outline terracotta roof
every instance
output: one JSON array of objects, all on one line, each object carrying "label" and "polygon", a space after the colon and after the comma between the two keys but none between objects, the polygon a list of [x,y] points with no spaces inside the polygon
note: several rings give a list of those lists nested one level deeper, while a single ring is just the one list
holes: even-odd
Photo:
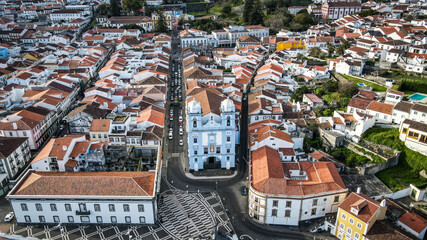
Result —
[{"label": "terracotta roof", "polygon": [[[264,193],[278,195],[304,196],[305,195],[320,194],[332,191],[347,190],[338,173],[337,169],[332,162],[309,162],[309,161],[282,163],[278,151],[275,150],[267,146],[264,146],[252,152],[252,159],[251,170],[252,176],[251,184],[256,190]],[[299,165],[299,168],[306,173],[308,180],[293,180],[285,179],[285,176],[289,174],[289,169],[295,169],[295,164]]]},{"label": "terracotta roof", "polygon": [[399,91],[393,90],[392,89],[387,92],[389,93],[397,95],[402,96],[404,95],[404,93]]},{"label": "terracotta roof", "polygon": [[6,158],[11,154],[24,143],[27,139],[28,138],[24,138],[4,137],[0,137],[0,159],[2,158]]},{"label": "terracotta roof", "polygon": [[[80,154],[85,153],[86,153],[91,143],[91,141],[82,141],[80,142],[76,142],[69,156],[71,158],[75,158],[79,156]],[[67,162],[70,161],[69,159]]]},{"label": "terracotta roof", "polygon": [[24,196],[111,196],[132,196],[145,197],[152,196],[154,192],[155,177],[155,173],[147,172],[31,172],[11,195]]},{"label": "terracotta roof", "polygon": [[[352,192],[339,206],[340,208],[364,222],[368,223],[372,217],[373,217],[380,208],[380,206],[378,202],[363,194],[359,194]],[[352,207],[357,208],[359,208],[359,211],[357,215],[352,212],[351,209]]]},{"label": "terracotta roof", "polygon": [[419,234],[420,233],[427,227],[426,222],[427,224],[427,220],[415,213],[407,212],[397,219],[399,221]]},{"label": "terracotta roof", "polygon": [[332,119],[335,125],[336,124],[344,125],[344,122],[340,119],[342,118],[336,117],[332,117]]},{"label": "terracotta roof", "polygon": [[53,157],[57,159],[58,160],[63,160],[64,157],[69,146],[73,139],[84,137],[84,135],[70,135],[59,138],[55,138],[51,139],[36,156],[32,161],[31,163],[34,163],[45,159],[49,157]]},{"label": "terracotta roof", "polygon": [[72,168],[75,168],[77,166],[78,162],[79,161],[73,160],[68,160],[65,164],[65,166]]},{"label": "terracotta roof", "polygon": [[193,95],[187,99],[187,103],[191,102],[194,98],[196,101],[200,102],[203,116],[210,113],[215,113],[213,114],[220,115],[221,113],[220,106],[222,101],[226,99],[226,98],[214,93],[213,92],[206,89],[203,89],[203,90]]},{"label": "terracotta roof", "polygon": [[277,150],[285,156],[295,156],[295,152],[293,148],[280,148]]},{"label": "terracotta roof", "polygon": [[325,158],[329,159],[332,158],[330,155],[322,151],[316,151],[314,152],[308,154],[308,155],[313,158],[319,161],[325,160],[323,159]]},{"label": "terracotta roof", "polygon": [[89,131],[94,132],[108,132],[110,128],[111,119],[93,119],[91,126]]},{"label": "terracotta roof", "polygon": [[394,105],[390,104],[383,103],[381,102],[373,101],[368,105],[367,110],[369,110],[374,111],[386,114],[391,115],[393,110]]},{"label": "terracotta roof", "polygon": [[159,108],[152,105],[148,107],[140,112],[139,111],[139,116],[136,120],[137,123],[146,122],[150,122],[159,126],[163,126],[164,124],[165,114],[163,110],[162,112]]},{"label": "terracotta roof", "polygon": [[366,100],[361,98],[355,97],[351,99],[348,105],[349,107],[353,107],[358,109],[362,109],[365,110],[371,102],[370,100]]},{"label": "terracotta roof", "polygon": [[260,142],[268,138],[273,137],[290,143],[294,143],[291,137],[287,133],[272,126],[268,125],[265,125],[260,127],[254,131],[251,132],[250,141],[251,146],[253,146],[256,142]]},{"label": "terracotta roof", "polygon": [[323,103],[323,101],[318,97],[314,94],[308,93],[309,94],[304,94],[308,99],[314,103]]},{"label": "terracotta roof", "polygon": [[254,129],[259,128],[262,126],[270,125],[273,126],[278,126],[282,124],[282,122],[277,120],[269,119],[264,119],[266,120],[259,121],[249,124],[248,129],[250,131]]}]

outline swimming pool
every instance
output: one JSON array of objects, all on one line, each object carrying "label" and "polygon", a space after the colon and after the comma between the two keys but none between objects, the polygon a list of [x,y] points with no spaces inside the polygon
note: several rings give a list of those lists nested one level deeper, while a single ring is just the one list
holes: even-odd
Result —
[{"label": "swimming pool", "polygon": [[364,87],[367,86],[363,83],[357,83],[360,87]]},{"label": "swimming pool", "polygon": [[425,95],[418,93],[416,93],[408,97],[410,99],[416,101],[420,101],[427,97],[427,95]]}]

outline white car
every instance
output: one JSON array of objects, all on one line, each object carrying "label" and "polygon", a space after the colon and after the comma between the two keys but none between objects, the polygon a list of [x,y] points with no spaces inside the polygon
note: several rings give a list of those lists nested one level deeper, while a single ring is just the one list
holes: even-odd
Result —
[{"label": "white car", "polygon": [[179,145],[182,146],[183,146],[183,140],[181,138],[179,141]]},{"label": "white car", "polygon": [[183,130],[181,126],[179,130],[179,135],[183,135]]},{"label": "white car", "polygon": [[183,117],[181,116],[179,116],[179,122],[182,122],[183,121]]},{"label": "white car", "polygon": [[169,138],[168,136],[169,140],[171,140],[173,139],[173,135],[171,131],[169,134]]},{"label": "white car", "polygon": [[11,212],[7,214],[4,219],[5,222],[10,222],[14,217],[14,212]]}]

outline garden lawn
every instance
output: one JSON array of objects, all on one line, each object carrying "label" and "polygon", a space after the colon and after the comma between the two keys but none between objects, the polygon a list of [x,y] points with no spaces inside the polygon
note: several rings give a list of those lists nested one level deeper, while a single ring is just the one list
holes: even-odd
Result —
[{"label": "garden lawn", "polygon": [[341,76],[342,76],[348,80],[357,83],[364,83],[364,84],[369,86],[373,88],[371,89],[376,92],[383,92],[387,91],[387,88],[383,86],[373,83],[372,83],[368,81],[362,80],[358,78],[352,77],[347,75],[341,74]]},{"label": "garden lawn", "polygon": [[344,147],[338,147],[329,151],[329,154],[339,161],[344,163],[348,166],[351,167],[360,166],[367,163],[375,163],[372,160],[364,156],[358,154]]},{"label": "garden lawn", "polygon": [[416,76],[411,76],[404,74],[400,73],[395,75],[394,75],[390,77],[392,79],[401,81],[400,80],[420,81],[427,81],[427,78]]},{"label": "garden lawn", "polygon": [[197,12],[189,12],[188,14],[195,16],[201,16],[204,15],[202,16],[206,15],[206,11],[199,11]]},{"label": "garden lawn", "polygon": [[222,8],[226,5],[220,4],[215,4],[214,6],[209,9],[209,13],[221,14],[221,12]]},{"label": "garden lawn", "polygon": [[377,127],[373,127],[367,131],[362,136],[363,139],[379,144],[385,145],[394,149],[401,151],[398,165],[388,169],[378,172],[376,175],[379,179],[393,191],[398,191],[412,184],[418,187],[423,188],[427,186],[427,179],[422,178],[419,174],[420,170],[427,169],[427,157],[406,147],[403,142],[399,140],[399,133],[398,129],[389,129]]}]

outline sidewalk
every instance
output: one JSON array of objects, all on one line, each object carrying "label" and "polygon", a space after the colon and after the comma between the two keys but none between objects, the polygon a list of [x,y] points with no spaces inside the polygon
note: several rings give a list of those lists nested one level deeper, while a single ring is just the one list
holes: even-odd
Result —
[{"label": "sidewalk", "polygon": [[238,172],[237,167],[236,169],[232,175],[226,176],[194,176],[193,174],[186,172],[185,173],[186,177],[191,179],[200,180],[207,180],[224,179],[228,179],[232,178],[236,176]]}]

